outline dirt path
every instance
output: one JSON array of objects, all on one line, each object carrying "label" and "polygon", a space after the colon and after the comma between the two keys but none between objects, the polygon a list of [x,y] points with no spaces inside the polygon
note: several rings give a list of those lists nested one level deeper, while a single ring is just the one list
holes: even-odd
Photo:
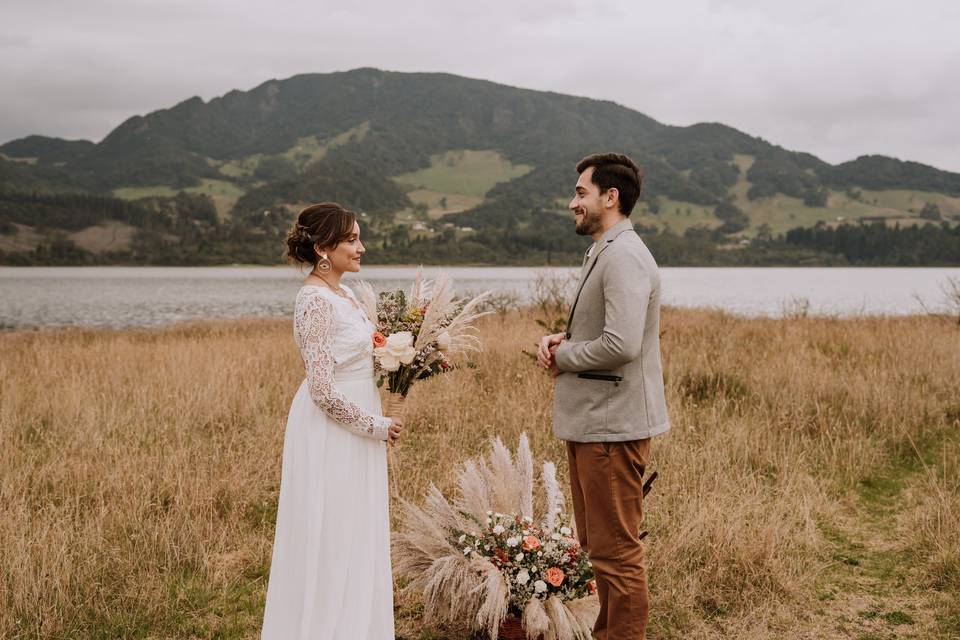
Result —
[{"label": "dirt path", "polygon": [[836,547],[831,564],[824,571],[819,592],[820,605],[813,615],[810,633],[801,633],[800,637],[835,638],[862,640],[910,639],[939,640],[960,640],[960,616],[951,596],[924,586],[908,539],[898,521],[904,514],[904,493],[913,484],[921,481],[924,467],[919,455],[889,468],[884,474],[861,483],[858,494],[851,502],[841,521],[821,527]]}]

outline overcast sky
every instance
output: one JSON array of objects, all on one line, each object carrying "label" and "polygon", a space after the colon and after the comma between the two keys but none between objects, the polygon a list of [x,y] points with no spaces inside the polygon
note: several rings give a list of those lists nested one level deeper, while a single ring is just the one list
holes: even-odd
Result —
[{"label": "overcast sky", "polygon": [[678,0],[663,2],[603,0],[359,1],[135,0],[2,0],[0,7],[0,143],[33,133],[98,141],[128,117],[172,105],[196,94],[206,100],[234,89],[249,89],[268,79],[370,66],[396,71],[443,71],[523,87],[612,100],[669,124],[684,125],[705,121],[721,122],[794,150],[809,151],[834,164],[868,153],[883,153],[960,172],[960,3],[955,0]]}]

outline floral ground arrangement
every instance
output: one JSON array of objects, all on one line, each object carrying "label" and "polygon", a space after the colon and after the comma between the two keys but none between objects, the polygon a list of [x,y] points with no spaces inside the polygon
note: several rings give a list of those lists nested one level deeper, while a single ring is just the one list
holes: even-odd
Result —
[{"label": "floral ground arrangement", "polygon": [[540,478],[542,514],[535,519],[534,502],[534,463],[527,436],[521,433],[515,458],[498,437],[492,440],[489,457],[468,460],[458,473],[459,496],[451,502],[432,484],[421,507],[404,500],[400,531],[393,535],[393,556],[396,574],[407,581],[405,590],[422,592],[426,621],[448,623],[487,633],[491,640],[496,640],[507,617],[519,618],[528,638],[548,637],[557,640],[587,639],[598,610],[592,566],[573,535],[573,531],[564,514],[564,499],[556,477],[556,465],[549,461],[543,463]]},{"label": "floral ground arrangement", "polygon": [[[746,319],[710,311],[666,309],[663,316],[663,359],[672,430],[654,442],[651,468],[660,472],[643,523],[651,589],[650,636],[662,640],[877,639],[955,640],[960,634],[960,336],[956,321],[927,317],[835,319],[823,318]],[[0,638],[18,640],[258,638],[274,533],[284,422],[303,372],[288,319],[203,322],[150,330],[56,330],[0,332]],[[568,492],[565,450],[550,430],[552,383],[525,355],[544,331],[540,310],[506,310],[477,321],[483,351],[472,356],[476,364],[419,382],[407,398],[407,435],[393,450],[398,491],[390,493],[394,531],[401,531],[404,500],[420,505],[431,484],[456,503],[463,463],[485,452],[496,435],[513,448],[525,432],[538,460],[555,460],[562,495]],[[490,634],[452,623],[427,620],[424,592],[396,578],[396,634],[408,640],[477,640]],[[533,507],[538,525],[546,508],[540,464]]]}]

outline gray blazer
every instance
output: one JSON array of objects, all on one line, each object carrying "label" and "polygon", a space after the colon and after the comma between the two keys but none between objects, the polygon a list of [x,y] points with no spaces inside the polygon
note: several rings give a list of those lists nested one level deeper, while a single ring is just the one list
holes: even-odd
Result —
[{"label": "gray blazer", "polygon": [[577,442],[610,442],[643,439],[666,432],[669,428],[665,399],[659,341],[660,276],[655,260],[627,219],[610,228],[592,248],[584,264],[568,328],[567,339],[557,348],[555,360],[561,372],[556,381],[554,396],[553,431],[559,439]]}]

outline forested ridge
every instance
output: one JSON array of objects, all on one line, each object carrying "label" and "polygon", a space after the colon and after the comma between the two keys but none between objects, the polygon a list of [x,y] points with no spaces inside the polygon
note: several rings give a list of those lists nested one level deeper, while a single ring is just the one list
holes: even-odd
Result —
[{"label": "forested ridge", "polygon": [[618,150],[634,156],[647,175],[634,219],[662,264],[957,264],[956,228],[960,218],[960,175],[884,156],[866,156],[834,166],[806,153],[791,151],[718,123],[673,127],[611,102],[521,89],[445,74],[411,74],[359,69],[342,73],[301,75],[205,101],[197,98],[123,122],[98,144],[33,135],[0,146],[0,258],[6,264],[201,264],[278,262],[284,233],[296,211],[309,201],[336,200],[360,212],[373,263],[577,264],[585,246],[565,212],[577,159],[596,150]]}]

